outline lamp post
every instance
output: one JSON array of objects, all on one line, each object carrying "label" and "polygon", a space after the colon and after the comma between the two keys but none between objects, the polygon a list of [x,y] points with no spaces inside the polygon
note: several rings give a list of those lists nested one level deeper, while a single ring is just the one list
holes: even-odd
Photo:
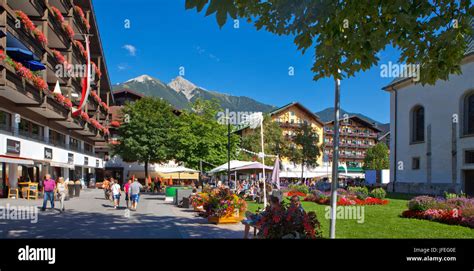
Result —
[{"label": "lamp post", "polygon": [[331,193],[330,226],[330,239],[335,239],[336,238],[335,234],[336,230],[336,210],[337,198],[338,176],[338,167],[339,133],[339,125],[340,103],[340,79],[335,79],[335,99],[334,122],[334,130],[333,153],[332,178],[331,189]]}]

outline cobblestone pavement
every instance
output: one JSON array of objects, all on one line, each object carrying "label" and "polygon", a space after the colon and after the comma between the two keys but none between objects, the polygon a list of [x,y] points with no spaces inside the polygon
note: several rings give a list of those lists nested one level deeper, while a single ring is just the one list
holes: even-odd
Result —
[{"label": "cobblestone pavement", "polygon": [[[55,209],[51,209],[48,202],[48,209],[42,213],[39,209],[42,204],[42,200],[9,199],[0,199],[0,238],[207,238],[243,238],[243,224],[227,225],[217,225],[209,224],[206,219],[200,217],[191,209],[178,208],[170,203],[165,202],[163,195],[142,194],[139,202],[137,211],[130,211],[126,208],[123,194],[120,208],[114,210],[112,201],[105,200],[103,190],[99,189],[86,189],[81,191],[81,196],[65,202],[66,211],[62,213],[59,210],[59,201],[55,202]],[[37,222],[33,220],[5,219],[1,212],[5,213],[8,206],[13,207],[38,207]]]}]

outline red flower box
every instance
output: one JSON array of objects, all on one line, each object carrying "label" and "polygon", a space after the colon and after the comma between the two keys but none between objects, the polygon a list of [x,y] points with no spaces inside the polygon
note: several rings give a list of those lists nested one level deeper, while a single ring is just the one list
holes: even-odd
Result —
[{"label": "red flower box", "polygon": [[74,9],[78,14],[81,19],[82,23],[85,25],[88,30],[90,29],[90,25],[86,18],[84,13],[81,7],[80,7],[76,5],[75,4]]},{"label": "red flower box", "polygon": [[116,121],[113,121],[109,124],[113,127],[120,127],[121,126],[120,122]]},{"label": "red flower box", "polygon": [[62,23],[64,22],[64,17],[58,8],[57,8],[53,6],[50,7],[52,8],[50,8],[55,18],[58,19],[59,22]]},{"label": "red flower box", "polygon": [[74,40],[75,33],[72,27],[69,25],[65,23],[62,24],[64,30],[69,38],[72,40]]},{"label": "red flower box", "polygon": [[306,197],[306,194],[302,192],[298,191],[291,191],[289,192],[288,193],[288,197],[291,197],[296,195],[297,196],[302,197]]}]

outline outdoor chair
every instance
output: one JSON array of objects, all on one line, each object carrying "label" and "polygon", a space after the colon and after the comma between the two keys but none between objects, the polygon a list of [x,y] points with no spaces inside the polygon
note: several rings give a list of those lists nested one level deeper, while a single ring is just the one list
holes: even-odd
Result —
[{"label": "outdoor chair", "polygon": [[19,197],[19,189],[17,188],[10,188],[9,186],[8,194],[8,198],[13,198],[18,199]]}]

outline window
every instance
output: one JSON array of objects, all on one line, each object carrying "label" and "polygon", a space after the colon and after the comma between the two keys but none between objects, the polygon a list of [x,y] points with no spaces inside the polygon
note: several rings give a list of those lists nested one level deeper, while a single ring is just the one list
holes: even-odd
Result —
[{"label": "window", "polygon": [[61,147],[65,147],[65,135],[64,135],[53,130],[50,130],[50,134],[49,139],[50,137],[50,141],[53,145]]},{"label": "window", "polygon": [[43,127],[37,124],[22,118],[20,121],[19,126],[19,133],[24,136],[39,140],[41,140],[43,135]]},{"label": "window", "polygon": [[11,124],[11,114],[8,113],[3,111],[0,111],[0,129],[3,129],[10,130]]},{"label": "window", "polygon": [[419,157],[416,157],[412,158],[412,169],[415,170],[419,170],[420,168],[420,159]]},{"label": "window", "polygon": [[413,143],[422,142],[424,141],[424,109],[422,106],[418,106],[413,109],[412,114],[412,135],[411,140]]},{"label": "window", "polygon": [[464,122],[464,134],[466,135],[470,135],[474,134],[474,93],[470,93],[472,94],[467,95],[464,100],[464,106],[463,111],[464,119],[463,124]]},{"label": "window", "polygon": [[468,164],[474,164],[474,150],[469,150],[465,151],[465,163]]},{"label": "window", "polygon": [[74,138],[70,137],[70,141],[69,144],[71,149],[74,150],[79,151],[80,149],[80,144],[79,140],[78,140]]}]

